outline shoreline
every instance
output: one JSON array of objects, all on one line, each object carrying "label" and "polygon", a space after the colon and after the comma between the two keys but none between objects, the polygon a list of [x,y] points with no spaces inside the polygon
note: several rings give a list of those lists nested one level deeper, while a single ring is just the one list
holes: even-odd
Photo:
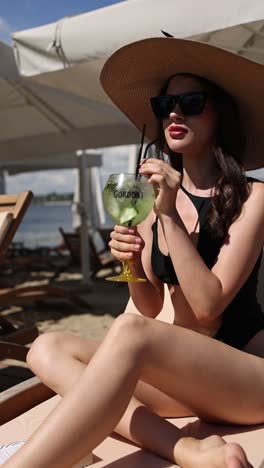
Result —
[{"label": "shoreline", "polygon": [[57,201],[50,201],[36,202],[32,204],[35,206],[56,206],[61,205],[66,206],[64,205],[70,206],[74,203],[73,202],[69,200],[59,200]]}]

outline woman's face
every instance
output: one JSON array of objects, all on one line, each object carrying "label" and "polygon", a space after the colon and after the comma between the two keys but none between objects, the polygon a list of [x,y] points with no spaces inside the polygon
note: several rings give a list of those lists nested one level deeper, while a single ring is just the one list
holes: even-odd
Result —
[{"label": "woman's face", "polygon": [[[167,118],[163,120],[163,128],[166,141],[169,147],[173,152],[184,153],[197,153],[208,150],[214,141],[216,128],[216,114],[211,96],[208,95],[202,114],[190,116],[183,115],[178,103]],[[175,76],[170,81],[167,89],[166,94],[171,95],[176,95],[196,91],[206,91],[205,86],[194,78],[185,76]]]}]

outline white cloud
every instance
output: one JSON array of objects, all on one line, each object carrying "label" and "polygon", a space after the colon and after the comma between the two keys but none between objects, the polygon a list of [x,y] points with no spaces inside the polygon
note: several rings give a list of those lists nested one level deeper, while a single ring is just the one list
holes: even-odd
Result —
[{"label": "white cloud", "polygon": [[11,41],[11,34],[13,31],[13,30],[10,24],[2,17],[0,17],[0,40],[6,42],[10,43]]}]

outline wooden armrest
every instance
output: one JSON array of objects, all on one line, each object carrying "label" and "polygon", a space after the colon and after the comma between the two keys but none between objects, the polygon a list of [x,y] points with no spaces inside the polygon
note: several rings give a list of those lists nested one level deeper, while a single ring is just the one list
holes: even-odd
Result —
[{"label": "wooden armrest", "polygon": [[47,387],[36,377],[33,377],[8,389],[0,393],[0,425],[5,423],[11,420],[27,411],[37,405],[47,400],[56,394],[53,391]]}]

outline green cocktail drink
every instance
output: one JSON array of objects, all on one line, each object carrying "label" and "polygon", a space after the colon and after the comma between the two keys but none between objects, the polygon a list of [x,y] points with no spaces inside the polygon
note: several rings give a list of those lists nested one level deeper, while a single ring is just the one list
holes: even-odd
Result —
[{"label": "green cocktail drink", "polygon": [[[137,177],[133,174],[128,174],[123,173],[119,174],[114,174],[108,177],[103,193],[103,201],[106,210],[113,220],[118,224],[126,226],[135,226],[143,221],[148,215],[153,207],[155,196],[153,186],[148,183],[148,179],[145,177]],[[133,277],[130,271],[128,262],[124,262],[123,267],[123,272],[118,276],[110,278],[106,280],[119,281],[146,281],[145,279]]]},{"label": "green cocktail drink", "polygon": [[112,175],[108,180],[103,192],[103,200],[106,211],[117,224],[128,226],[135,226],[144,220],[148,215],[153,207],[154,199],[154,193],[152,185],[148,184],[147,179],[142,177],[137,180],[134,175],[126,174],[120,174],[118,175]]}]

